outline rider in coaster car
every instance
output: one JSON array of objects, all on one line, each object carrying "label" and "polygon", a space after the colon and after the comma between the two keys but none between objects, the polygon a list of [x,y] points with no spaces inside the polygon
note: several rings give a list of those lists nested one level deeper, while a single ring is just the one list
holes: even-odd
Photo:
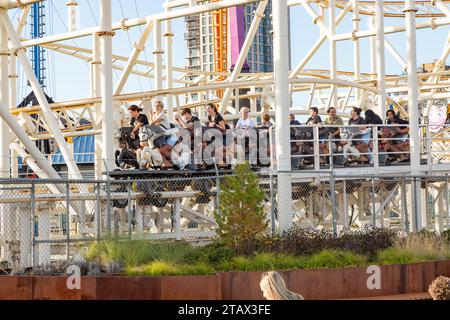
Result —
[{"label": "rider in coaster car", "polygon": [[143,127],[140,132],[140,138],[143,145],[142,151],[138,156],[138,161],[142,168],[150,166],[170,168],[174,165],[178,166],[182,171],[188,163],[190,159],[190,147],[179,142],[183,141],[181,136],[173,145],[167,142],[165,137],[176,135],[179,129],[175,128],[167,130],[161,126],[157,125],[149,125]]},{"label": "rider in coaster car", "polygon": [[146,115],[141,113],[144,110],[136,105],[132,105],[128,107],[128,109],[131,117],[130,124],[133,128],[132,132],[130,134],[131,139],[134,140],[138,137],[139,129],[143,126],[150,124]]}]

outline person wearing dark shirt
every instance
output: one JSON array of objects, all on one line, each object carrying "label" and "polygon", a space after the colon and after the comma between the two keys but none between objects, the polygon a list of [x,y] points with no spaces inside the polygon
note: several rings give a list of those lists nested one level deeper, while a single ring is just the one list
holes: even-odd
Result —
[{"label": "person wearing dark shirt", "polygon": [[289,116],[290,122],[290,126],[298,126],[302,124],[297,120],[296,121],[295,116],[294,114],[290,114]]},{"label": "person wearing dark shirt", "polygon": [[322,122],[321,118],[318,114],[318,108],[316,107],[312,107],[309,109],[310,115],[310,116],[306,122],[306,125],[318,124],[322,124]]},{"label": "person wearing dark shirt", "polygon": [[399,126],[400,133],[405,134],[409,133],[409,127],[408,129],[409,122],[406,120],[401,119],[399,116],[397,116],[393,110],[388,110],[386,113],[386,124],[392,125],[395,124],[403,125],[404,126]]},{"label": "person wearing dark shirt", "polygon": [[150,124],[146,115],[141,113],[143,110],[137,106],[136,105],[132,105],[127,109],[131,112],[130,113],[131,118],[130,125],[134,127],[133,130],[130,135],[131,139],[135,140],[139,131],[139,129],[143,126]]},{"label": "person wearing dark shirt", "polygon": [[409,126],[408,128],[409,122],[407,121],[402,119],[398,116],[397,116],[393,110],[387,110],[386,115],[386,124],[391,125],[397,124],[402,126],[398,126],[396,130],[397,132],[396,138],[400,138],[402,141],[406,141],[407,138],[407,134],[409,133]]},{"label": "person wearing dark shirt", "polygon": [[213,104],[209,103],[206,108],[208,115],[208,127],[211,127],[219,129],[223,132],[225,132],[227,128],[227,126],[221,114],[217,111],[217,107]]},{"label": "person wearing dark shirt", "polygon": [[194,127],[194,123],[197,121],[200,121],[198,117],[194,116],[191,111],[190,108],[184,108],[181,113],[181,117],[178,115],[175,116],[175,119],[180,126],[181,127],[188,130],[192,131]]},{"label": "person wearing dark shirt", "polygon": [[365,120],[366,124],[383,124],[383,122],[381,118],[372,110],[369,110],[365,111]]},{"label": "person wearing dark shirt", "polygon": [[[408,125],[410,123],[406,120],[404,120],[397,116],[393,110],[387,110],[386,115],[386,123],[389,124],[404,124]],[[403,127],[404,129],[404,126]]]},{"label": "person wearing dark shirt", "polygon": [[[366,122],[364,118],[360,116],[361,112],[361,109],[356,107],[353,107],[350,114],[351,116],[348,122],[348,125],[362,125],[366,124]],[[366,128],[364,127],[360,127],[361,130]]]},{"label": "person wearing dark shirt", "polygon": [[[226,130],[231,128],[226,124],[224,119],[217,109],[216,105],[212,103],[208,103],[206,107],[208,118],[207,127],[212,128],[219,129],[223,134],[223,140],[222,145],[217,145],[215,148],[215,154],[216,156],[222,152],[224,145],[227,149],[227,137]],[[221,167],[225,165],[223,156],[227,153],[222,153],[222,157],[216,158],[217,164]],[[228,149],[231,155],[234,152],[230,149]],[[214,141],[214,137],[212,137],[211,141]]]},{"label": "person wearing dark shirt", "polygon": [[290,114],[289,117],[291,129],[290,127],[290,134],[291,140],[296,140],[296,136],[295,135],[296,131],[296,127],[298,128],[301,124],[297,119],[296,121],[295,116],[294,114]]},{"label": "person wearing dark shirt", "polygon": [[[383,120],[372,110],[371,111],[370,109],[365,111],[365,120],[366,124],[379,125],[381,125],[383,124]],[[377,128],[372,128],[371,134],[371,138],[373,138],[373,132],[377,132],[379,131],[377,130],[382,128],[379,126],[375,127]]]},{"label": "person wearing dark shirt", "polygon": [[[386,124],[391,125],[387,128],[390,130],[393,130],[395,134],[392,140],[389,141],[390,150],[395,153],[392,155],[397,158],[401,161],[409,159],[409,143],[408,145],[409,122],[400,118],[399,116],[395,114],[394,110],[387,110],[386,115]],[[399,153],[403,151],[404,153]]]},{"label": "person wearing dark shirt", "polygon": [[[362,126],[366,124],[366,122],[364,118],[360,116],[361,112],[361,109],[357,107],[353,107],[351,111],[351,117],[348,122],[348,126],[353,126],[351,125],[358,126],[353,129],[351,128],[348,129],[353,133],[353,137],[360,137],[363,139],[362,142],[368,145],[370,141],[370,132],[364,132],[367,128],[367,126]],[[360,141],[354,141],[355,145],[356,144]]]}]

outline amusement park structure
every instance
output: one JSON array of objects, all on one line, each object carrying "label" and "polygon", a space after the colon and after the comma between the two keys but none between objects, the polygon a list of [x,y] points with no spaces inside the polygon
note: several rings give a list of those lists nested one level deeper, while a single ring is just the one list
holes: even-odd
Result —
[{"label": "amusement park structure", "polygon": [[[203,121],[206,117],[205,104],[214,102],[229,123],[239,118],[240,101],[248,101],[251,117],[256,120],[265,111],[275,122],[270,135],[276,148],[271,149],[272,165],[264,169],[265,179],[269,177],[277,188],[269,205],[275,209],[276,230],[285,231],[294,225],[293,210],[309,210],[321,202],[324,226],[337,200],[339,213],[332,216],[335,229],[347,228],[349,207],[356,207],[362,226],[367,208],[365,191],[374,189],[373,214],[382,212],[382,226],[400,199],[407,210],[399,210],[408,216],[411,229],[435,228],[441,230],[449,227],[448,215],[450,211],[448,181],[444,179],[450,169],[449,127],[444,125],[445,118],[430,122],[450,97],[449,71],[445,67],[450,50],[450,32],[430,70],[418,73],[417,50],[427,50],[415,42],[417,29],[427,29],[431,36],[435,29],[450,26],[450,1],[442,0],[416,1],[344,0],[219,0],[211,1],[181,0],[165,1],[161,12],[146,16],[112,21],[112,0],[99,0],[99,26],[77,29],[78,4],[76,0],[67,1],[68,32],[25,38],[23,32],[33,6],[50,0],[0,0],[0,171],[2,176],[0,193],[1,233],[1,260],[11,260],[10,242],[20,247],[20,266],[50,261],[58,242],[52,238],[53,218],[62,210],[72,218],[65,236],[83,239],[98,237],[104,211],[107,226],[113,224],[109,211],[131,212],[131,201],[137,222],[136,233],[145,233],[150,238],[192,238],[188,230],[194,221],[200,230],[194,237],[211,237],[214,233],[214,220],[210,210],[217,198],[208,198],[212,202],[190,204],[197,194],[195,188],[159,189],[158,196],[172,200],[166,205],[143,205],[138,201],[144,191],[134,188],[111,190],[111,172],[117,169],[115,132],[126,123],[126,106],[136,103],[149,113],[156,98],[164,98],[167,117],[171,120],[185,108],[191,108]],[[381,163],[376,133],[372,137],[373,162],[363,167],[337,167],[321,165],[319,127],[313,127],[313,164],[308,173],[293,168],[291,127],[288,121],[290,114],[307,115],[311,106],[318,106],[323,116],[329,107],[336,107],[339,116],[347,117],[352,107],[373,110],[383,118],[390,107],[409,123],[409,163],[386,166]],[[89,64],[90,95],[74,100],[49,103],[43,90],[42,81],[26,52],[30,48],[63,54]],[[214,70],[198,70],[175,65],[172,20],[203,14],[212,13],[214,36]],[[273,72],[242,72],[250,49],[268,4],[272,6],[273,56]],[[297,65],[290,66],[292,41],[302,41],[301,36],[291,34],[289,26],[289,8],[299,6],[306,12],[321,33]],[[256,3],[256,9],[235,61],[230,57],[230,9]],[[82,183],[83,176],[73,150],[72,138],[95,135],[95,180],[90,187]],[[18,63],[36,96],[39,105],[17,108]],[[113,42],[117,34],[139,27],[141,31],[130,54],[124,57],[113,52]],[[68,169],[64,176],[36,146],[36,141],[53,140]],[[338,50],[338,43],[352,43],[353,70],[338,70],[338,57],[350,53]],[[124,92],[131,75],[152,80],[153,88],[147,91]],[[329,69],[307,69],[308,64],[328,42]],[[45,182],[38,184],[19,180],[19,160]],[[31,210],[39,223],[39,237],[27,233],[32,223],[16,218]],[[400,75],[386,72],[386,52],[392,55],[405,72]],[[29,186],[23,196],[8,194],[8,180]],[[405,57],[386,37],[392,34],[404,35]],[[408,185],[382,181],[385,176],[413,177]],[[161,224],[147,230],[148,220],[160,216],[160,221],[172,219],[172,228]],[[92,39],[92,47],[80,47],[66,41],[83,37]],[[429,221],[427,198],[442,212]],[[141,56],[148,42],[152,42],[153,58],[149,62]],[[307,190],[306,201],[294,197],[299,186],[315,187]],[[370,72],[362,72],[361,55],[370,57]],[[438,176],[438,180],[429,182],[430,188],[423,188],[425,176]],[[36,245],[40,254],[30,258],[25,254]],[[363,52],[361,42],[369,38],[370,50]],[[19,19],[13,22],[12,11],[19,11]],[[106,192],[93,187],[108,184]],[[407,206],[404,201],[406,194],[413,195]],[[119,80],[113,80],[113,72],[119,72]],[[129,207],[117,204],[125,198]],[[356,178],[359,187],[349,188]],[[95,210],[99,215],[89,220]],[[342,25],[351,26],[344,32]],[[313,221],[314,213],[306,217]]]}]

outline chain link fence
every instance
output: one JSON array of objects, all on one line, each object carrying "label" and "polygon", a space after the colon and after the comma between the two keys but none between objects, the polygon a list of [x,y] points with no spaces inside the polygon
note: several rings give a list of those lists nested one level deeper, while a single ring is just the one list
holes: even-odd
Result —
[{"label": "chain link fence", "polygon": [[[221,181],[232,172],[221,172],[198,176],[182,174],[149,179],[112,179],[104,181],[86,180],[78,181],[25,179],[0,181],[0,269],[25,269],[47,264],[53,261],[68,261],[77,257],[83,248],[90,243],[109,237],[128,239],[208,241],[215,237],[217,229],[214,213],[218,211],[221,193]],[[264,204],[270,231],[274,233],[291,227],[333,230],[337,234],[367,226],[390,227],[408,233],[424,229],[439,232],[449,229],[450,210],[449,175],[436,175],[431,176],[385,175],[339,175],[334,172],[296,171],[277,174],[268,169],[267,172],[258,172],[260,188],[265,192]]]}]

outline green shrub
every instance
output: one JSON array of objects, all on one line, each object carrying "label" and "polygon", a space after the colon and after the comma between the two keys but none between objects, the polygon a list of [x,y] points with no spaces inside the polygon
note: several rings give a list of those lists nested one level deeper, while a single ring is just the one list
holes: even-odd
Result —
[{"label": "green shrub", "polygon": [[191,244],[184,242],[172,242],[152,243],[150,242],[148,246],[148,253],[151,261],[156,260],[175,262],[183,262],[186,256],[192,253],[195,249]]},{"label": "green shrub", "polygon": [[165,275],[165,276],[188,275],[203,275],[214,274],[215,272],[214,268],[204,263],[197,263],[192,265],[182,264],[178,264],[173,262],[169,262],[156,260],[145,265],[138,267],[132,267],[125,270],[126,275],[133,276],[160,276]]},{"label": "green shrub", "polygon": [[397,248],[389,248],[384,250],[383,250],[378,253],[378,258],[376,263],[381,265],[392,264],[400,264],[415,263],[421,261],[420,257],[419,257],[413,252],[404,250]]},{"label": "green shrub", "polygon": [[274,270],[282,270],[298,268],[299,269],[304,268],[306,264],[306,260],[305,257],[300,257],[291,255],[279,254],[275,255],[270,253],[263,253],[261,254],[257,254],[253,257],[253,261],[254,269],[263,271]]},{"label": "green shrub", "polygon": [[378,262],[384,264],[401,264],[437,260],[450,259],[450,244],[446,240],[444,236],[439,236],[433,232],[425,231],[421,231],[421,232],[410,234],[406,237],[398,240],[394,247],[382,251],[378,253]]},{"label": "green shrub", "polygon": [[114,262],[119,262],[125,266],[136,266],[145,263],[150,260],[148,252],[148,242],[142,240],[124,241],[120,241],[111,239],[107,239],[100,242],[91,244],[88,248],[85,254],[85,259],[88,261],[98,261],[105,265]]},{"label": "green shrub", "polygon": [[[257,238],[247,249],[256,244],[254,254],[240,254],[225,243],[219,241],[203,247],[194,247],[185,242],[155,242],[139,240],[128,241],[120,241],[109,239],[90,245],[85,253],[85,257],[88,263],[92,262],[107,266],[113,264],[123,267],[123,273],[129,275],[157,276],[162,275],[193,275],[212,274],[225,271],[266,271],[273,270],[334,268],[356,266],[364,266],[370,263],[381,264],[401,264],[435,260],[450,259],[450,245],[447,241],[445,234],[440,236],[429,232],[419,232],[400,239],[395,239],[396,234],[387,230],[374,229],[343,235],[337,238],[324,231],[309,231],[295,230],[281,236],[269,236]],[[363,243],[372,240],[377,243]],[[385,238],[386,243],[382,243]]]},{"label": "green shrub", "polygon": [[218,234],[221,241],[232,248],[242,253],[246,251],[246,245],[253,239],[259,235],[264,234],[267,230],[268,223],[266,219],[266,214],[263,201],[265,197],[264,192],[260,189],[259,184],[258,176],[251,171],[248,164],[241,164],[236,167],[234,175],[225,177],[221,184],[220,209],[220,214],[215,213],[215,217],[218,224]]},{"label": "green shrub", "polygon": [[366,265],[366,258],[349,252],[333,250],[324,250],[318,254],[311,256],[297,256],[281,254],[266,253],[256,254],[251,257],[247,257],[243,256],[235,257],[229,261],[224,262],[217,266],[217,269],[221,271],[262,271],[277,270],[300,269],[308,268],[312,269],[319,268],[329,268]]},{"label": "green shrub", "polygon": [[391,247],[393,247],[398,239],[398,233],[395,229],[380,227],[382,228],[374,227],[367,227],[362,229],[342,234],[338,239],[336,249],[350,250],[358,254],[366,255],[370,259],[375,258],[378,251]]},{"label": "green shrub", "polygon": [[429,232],[420,232],[418,233],[414,233],[409,235],[405,238],[401,239],[397,242],[395,247],[400,251],[405,251],[410,252],[418,256],[422,261],[429,260],[438,260],[450,258],[450,245],[446,242],[444,237],[436,235],[435,233]]},{"label": "green shrub", "polygon": [[234,250],[218,242],[201,247],[198,247],[192,250],[192,251],[185,255],[183,261],[187,263],[203,262],[207,263],[214,264],[220,263],[232,259],[236,254]]},{"label": "green shrub", "polygon": [[345,233],[335,237],[332,232],[327,230],[316,230],[293,228],[279,236],[268,235],[252,240],[248,246],[249,251],[261,251],[299,255],[309,255],[317,253],[325,249],[349,250],[362,255],[366,255],[370,258],[376,257],[377,251],[393,246],[398,238],[397,231],[387,228],[378,228],[368,227],[363,229]]},{"label": "green shrub", "polygon": [[276,269],[275,264],[276,266],[274,254],[260,254],[252,257],[240,256],[234,257],[228,260],[224,260],[217,264],[216,263],[216,268],[221,271],[258,271]]},{"label": "green shrub", "polygon": [[180,274],[180,269],[178,265],[174,263],[170,262],[156,260],[150,263],[137,267],[128,267],[125,269],[125,273],[130,276],[140,276],[144,275],[148,276],[171,275],[176,275]]},{"label": "green shrub", "polygon": [[310,269],[323,268],[337,268],[342,267],[361,266],[365,266],[367,263],[367,258],[364,256],[356,254],[350,251],[336,250],[328,250],[328,249],[320,252],[311,256],[306,259],[305,263],[305,267]]},{"label": "green shrub", "polygon": [[192,265],[187,265],[189,264],[182,265],[182,269],[183,275],[206,275],[213,274],[217,273],[214,267],[203,262],[198,262]]},{"label": "green shrub", "polygon": [[98,261],[104,265],[113,262],[118,262],[127,268],[134,267],[156,260],[170,262],[179,262],[183,261],[184,257],[194,250],[192,246],[188,243],[168,242],[158,243],[141,240],[131,240],[120,241],[111,239],[107,239],[100,242],[91,244],[88,248],[85,254],[85,259],[88,261]]}]

